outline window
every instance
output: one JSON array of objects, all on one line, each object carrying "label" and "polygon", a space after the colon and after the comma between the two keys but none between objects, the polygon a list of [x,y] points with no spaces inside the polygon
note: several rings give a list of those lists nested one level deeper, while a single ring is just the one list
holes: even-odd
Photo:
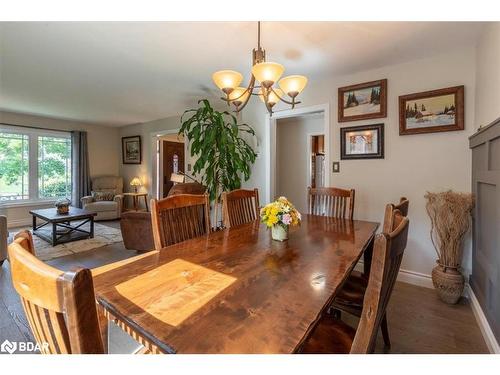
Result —
[{"label": "window", "polygon": [[29,140],[27,135],[19,134],[15,134],[0,132],[0,200],[20,200],[29,198],[29,181],[28,177],[29,165]]},{"label": "window", "polygon": [[50,200],[71,197],[71,141],[69,133],[47,131],[10,126],[6,127],[0,125],[0,201],[7,202],[23,201]]}]

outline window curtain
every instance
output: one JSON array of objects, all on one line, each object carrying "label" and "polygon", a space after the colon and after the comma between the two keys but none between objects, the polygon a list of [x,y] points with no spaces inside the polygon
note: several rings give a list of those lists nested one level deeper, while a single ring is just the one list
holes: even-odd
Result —
[{"label": "window curtain", "polygon": [[91,190],[91,186],[89,168],[87,138],[87,132],[81,131],[71,131],[72,149],[72,205],[75,207],[81,207],[81,198],[90,194]]}]

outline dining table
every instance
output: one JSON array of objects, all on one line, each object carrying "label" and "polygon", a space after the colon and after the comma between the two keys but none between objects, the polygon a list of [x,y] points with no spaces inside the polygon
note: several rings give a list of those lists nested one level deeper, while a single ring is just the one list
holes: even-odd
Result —
[{"label": "dining table", "polygon": [[105,337],[107,322],[113,321],[152,353],[294,353],[300,350],[302,344],[331,303],[364,252],[370,249],[379,224],[374,222],[344,219],[304,214],[300,226],[290,227],[288,240],[281,242],[273,240],[269,229],[257,220],[249,223],[218,231],[93,270],[94,286],[99,316]]}]

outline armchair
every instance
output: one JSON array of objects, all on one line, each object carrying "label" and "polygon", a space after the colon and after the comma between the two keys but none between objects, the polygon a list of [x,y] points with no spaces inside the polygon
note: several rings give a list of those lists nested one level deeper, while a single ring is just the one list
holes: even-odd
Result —
[{"label": "armchair", "polygon": [[122,177],[112,176],[102,176],[92,179],[92,192],[100,192],[111,193],[114,195],[113,200],[104,200],[96,201],[93,196],[86,196],[81,198],[82,208],[98,213],[94,220],[111,220],[120,218],[123,206],[123,181]]}]

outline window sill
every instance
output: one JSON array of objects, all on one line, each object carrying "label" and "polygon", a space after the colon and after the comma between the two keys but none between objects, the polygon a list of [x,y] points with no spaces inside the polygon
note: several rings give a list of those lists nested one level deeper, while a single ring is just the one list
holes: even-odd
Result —
[{"label": "window sill", "polygon": [[0,202],[0,208],[5,208],[5,209],[21,207],[28,207],[26,206],[34,207],[39,206],[54,205],[56,201],[55,199],[50,199],[52,200],[31,200],[13,201],[9,202],[5,201],[4,202]]}]

